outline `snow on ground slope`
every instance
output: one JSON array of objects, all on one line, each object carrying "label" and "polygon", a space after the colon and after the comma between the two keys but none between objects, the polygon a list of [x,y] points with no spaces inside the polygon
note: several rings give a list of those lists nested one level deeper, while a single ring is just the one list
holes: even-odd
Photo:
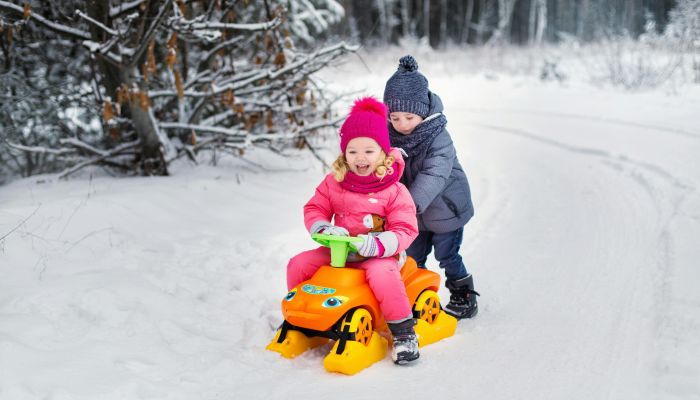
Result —
[{"label": "snow on ground slope", "polygon": [[[313,159],[278,160],[274,170],[228,165],[217,167],[179,165],[173,177],[120,179],[84,176],[65,182],[20,181],[0,188],[0,236],[17,228],[0,242],[0,399],[203,399],[324,397],[370,399],[400,394],[402,398],[571,399],[700,399],[700,295],[697,290],[700,228],[700,94],[697,90],[671,95],[660,92],[625,93],[570,83],[565,86],[522,79],[455,74],[434,54],[429,63],[418,62],[445,103],[448,125],[471,181],[477,215],[467,227],[462,253],[482,295],[478,318],[460,323],[456,336],[423,349],[419,363],[407,368],[395,367],[388,358],[353,377],[325,373],[321,363],[327,346],[289,361],[264,350],[280,321],[279,302],[284,293],[284,270],[289,256],[314,246],[303,229],[301,208],[324,173]],[[366,56],[367,67],[355,61],[327,72],[328,84],[381,96],[385,79],[393,72],[399,53]]]}]

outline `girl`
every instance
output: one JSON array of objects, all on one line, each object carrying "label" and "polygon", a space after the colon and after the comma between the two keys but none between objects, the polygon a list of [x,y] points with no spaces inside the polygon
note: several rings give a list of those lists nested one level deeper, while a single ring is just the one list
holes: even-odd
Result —
[{"label": "girl", "polygon": [[[392,360],[397,364],[406,364],[419,358],[417,337],[415,333],[411,307],[400,274],[396,255],[404,251],[418,234],[415,205],[406,187],[398,181],[405,167],[401,154],[395,149],[390,149],[386,107],[375,98],[367,97],[356,101],[340,130],[340,145],[342,153],[333,164],[333,169],[316,189],[314,196],[304,205],[304,218],[306,227],[311,234],[317,233],[358,236],[363,240],[358,246],[358,254],[349,254],[347,266],[365,269],[367,282],[378,301],[393,338]],[[290,290],[299,283],[310,278],[322,265],[327,265],[330,259],[330,250],[324,246],[299,254],[291,259],[287,268],[287,285]],[[383,231],[375,232],[374,222],[384,220]]]}]

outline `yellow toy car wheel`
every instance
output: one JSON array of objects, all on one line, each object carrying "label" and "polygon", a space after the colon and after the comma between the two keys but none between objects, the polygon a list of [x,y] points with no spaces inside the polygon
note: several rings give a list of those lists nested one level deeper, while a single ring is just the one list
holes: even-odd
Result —
[{"label": "yellow toy car wheel", "polygon": [[348,333],[351,341],[354,335],[354,340],[366,346],[367,346],[372,336],[373,329],[372,324],[372,319],[370,314],[365,308],[359,308],[355,310],[344,319],[341,325],[341,332]]},{"label": "yellow toy car wheel", "polygon": [[351,375],[363,369],[384,358],[387,350],[387,340],[373,330],[371,315],[367,309],[357,308],[348,312],[338,324],[337,328],[339,337],[330,353],[324,358],[324,367],[329,371]]},{"label": "yellow toy car wheel", "polygon": [[414,304],[414,315],[418,315],[416,317],[430,324],[433,324],[436,320],[440,312],[440,300],[436,292],[431,290],[424,290]]}]

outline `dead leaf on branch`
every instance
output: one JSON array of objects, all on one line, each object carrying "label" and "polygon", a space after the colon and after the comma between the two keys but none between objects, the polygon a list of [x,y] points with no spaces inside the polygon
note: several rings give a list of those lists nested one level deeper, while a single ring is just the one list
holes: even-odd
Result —
[{"label": "dead leaf on branch", "polygon": [[116,93],[117,99],[117,103],[121,105],[125,104],[129,99],[130,95],[129,92],[130,92],[128,87],[124,84],[121,84],[117,89]]},{"label": "dead leaf on branch", "polygon": [[187,16],[188,12],[187,7],[183,0],[176,0],[177,5],[180,11],[183,16]]},{"label": "dead leaf on branch", "polygon": [[134,104],[144,110],[148,110],[150,108],[151,104],[150,98],[146,92],[137,89],[130,92],[130,103]]},{"label": "dead leaf on branch", "polygon": [[266,122],[266,126],[270,131],[274,126],[274,121],[273,114],[272,110],[268,110],[267,115]]},{"label": "dead leaf on branch", "polygon": [[221,93],[221,103],[223,106],[228,108],[233,107],[235,100],[234,93],[233,95],[233,90],[230,88],[224,92]]},{"label": "dead leaf on branch", "polygon": [[305,99],[305,90],[303,89],[301,90],[299,90],[296,95],[296,103],[299,105],[304,105]]},{"label": "dead leaf on branch", "polygon": [[225,18],[228,23],[234,23],[236,20],[237,16],[234,10],[232,9],[231,9],[226,13],[226,17]]},{"label": "dead leaf on branch", "polygon": [[184,88],[182,78],[180,71],[175,71],[175,84],[178,97],[179,100],[182,100],[184,97]]},{"label": "dead leaf on branch", "polygon": [[172,70],[173,69],[177,59],[177,53],[175,49],[176,48],[169,48],[166,57],[165,61],[168,68]]},{"label": "dead leaf on branch", "polygon": [[155,43],[155,41],[151,41],[149,44],[147,52],[147,59],[146,63],[148,72],[152,75],[155,75],[156,71],[157,71],[156,60],[154,53]]},{"label": "dead leaf on branch", "polygon": [[275,50],[275,46],[276,42],[274,37],[272,33],[268,33],[265,37],[265,47],[268,52],[271,53]]},{"label": "dead leaf on branch", "polygon": [[177,32],[175,31],[173,31],[170,37],[167,42],[167,47],[170,48],[176,48],[177,46]]},{"label": "dead leaf on branch", "polygon": [[149,77],[148,67],[146,63],[145,63],[141,65],[141,70],[143,78],[146,83],[148,83]]},{"label": "dead leaf on branch", "polygon": [[286,63],[286,57],[284,53],[283,52],[279,52],[275,57],[274,62],[275,65],[280,68],[284,67]]},{"label": "dead leaf on branch", "polygon": [[110,100],[105,100],[103,103],[103,107],[102,114],[103,120],[108,123],[114,118],[114,112],[112,104]]}]

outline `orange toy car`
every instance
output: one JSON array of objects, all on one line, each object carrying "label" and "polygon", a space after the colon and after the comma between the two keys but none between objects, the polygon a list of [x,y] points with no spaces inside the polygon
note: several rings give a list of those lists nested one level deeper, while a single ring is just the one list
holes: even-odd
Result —
[{"label": "orange toy car", "polygon": [[[328,343],[330,339],[336,342],[324,360],[324,367],[329,371],[353,374],[384,358],[387,353],[389,333],[377,301],[365,279],[365,270],[344,267],[348,251],[357,251],[352,243],[362,240],[354,237],[314,234],[313,239],[331,249],[331,265],[321,267],[312,278],[301,283],[288,292],[282,302],[284,321],[267,349],[278,353],[287,358],[293,358],[309,349]],[[420,347],[453,335],[458,321],[442,311],[437,293],[441,277],[437,273],[424,269],[418,269],[413,258],[407,257],[401,269],[401,274],[417,323],[415,328]]]}]

